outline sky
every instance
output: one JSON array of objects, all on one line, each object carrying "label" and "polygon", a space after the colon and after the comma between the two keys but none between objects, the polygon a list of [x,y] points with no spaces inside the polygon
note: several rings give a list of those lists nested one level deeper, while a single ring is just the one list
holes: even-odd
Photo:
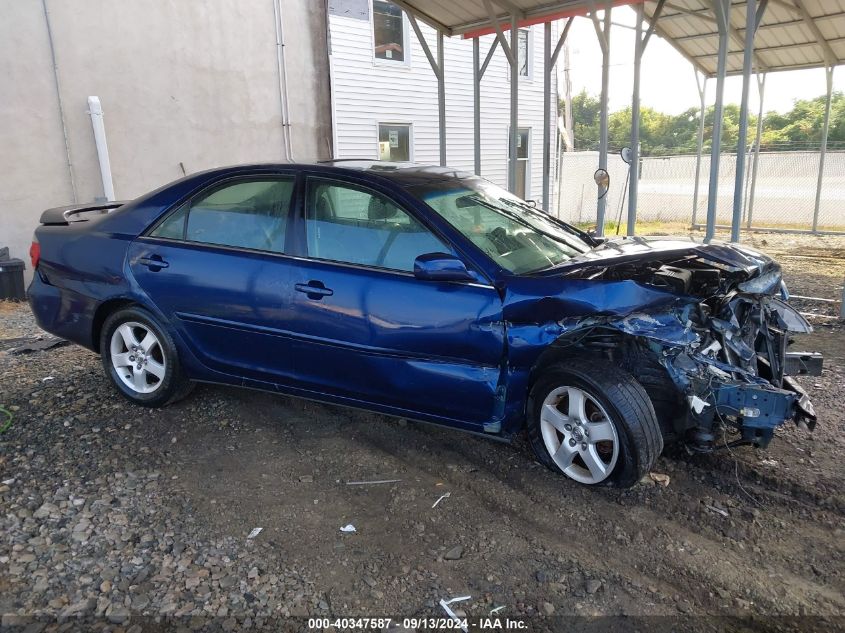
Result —
[{"label": "sky", "polygon": [[[656,34],[650,40],[644,54],[641,75],[641,104],[669,114],[678,114],[692,107],[699,108],[699,98],[693,67],[670,45]],[[601,93],[601,51],[592,22],[583,18],[576,18],[573,23],[568,37],[570,44],[570,73],[573,95],[584,89],[590,94],[597,96]],[[764,99],[764,111],[786,112],[791,109],[795,100],[823,95],[826,91],[824,69],[814,69],[771,73],[767,76]],[[610,90],[609,99],[611,112],[630,107],[632,90],[635,32],[623,27],[611,26]],[[740,103],[742,88],[742,77],[728,77],[725,83],[725,103]],[[629,7],[620,7],[613,10],[612,19],[614,23],[632,26],[636,24],[635,11]],[[834,90],[845,91],[845,68],[834,72]],[[751,113],[756,113],[759,107],[756,83],[753,78],[749,104]],[[707,102],[713,104],[716,84],[715,78],[707,81]],[[559,72],[564,68],[562,54]]]}]

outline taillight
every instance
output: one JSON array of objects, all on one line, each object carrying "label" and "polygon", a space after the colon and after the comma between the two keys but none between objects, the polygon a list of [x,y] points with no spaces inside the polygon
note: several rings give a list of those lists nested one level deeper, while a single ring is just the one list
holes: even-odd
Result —
[{"label": "taillight", "polygon": [[37,238],[33,238],[33,241],[30,248],[29,252],[32,266],[34,271],[36,269],[40,259],[41,250],[40,245]]}]

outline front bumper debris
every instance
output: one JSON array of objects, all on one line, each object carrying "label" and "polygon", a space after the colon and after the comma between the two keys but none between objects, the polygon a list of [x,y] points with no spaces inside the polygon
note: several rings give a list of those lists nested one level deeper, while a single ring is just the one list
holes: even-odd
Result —
[{"label": "front bumper debris", "polygon": [[680,300],[669,308],[655,312],[637,312],[624,317],[608,318],[595,317],[576,323],[560,323],[571,330],[587,327],[612,328],[643,341],[665,369],[688,405],[686,419],[676,423],[691,448],[701,451],[713,450],[722,444],[716,441],[720,430],[734,429],[740,437],[734,442],[765,447],[774,435],[774,429],[790,419],[811,430],[815,427],[816,417],[808,395],[789,374],[796,368],[816,374],[821,371],[822,355],[804,353],[787,357],[785,353],[789,332],[811,332],[811,327],[801,315],[785,302],[774,297],[733,293],[718,316],[712,316],[697,302]]}]

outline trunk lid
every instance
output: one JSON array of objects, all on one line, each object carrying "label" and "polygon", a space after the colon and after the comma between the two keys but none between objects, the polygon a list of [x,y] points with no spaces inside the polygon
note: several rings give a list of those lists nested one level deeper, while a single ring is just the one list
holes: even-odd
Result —
[{"label": "trunk lid", "polygon": [[40,220],[40,224],[49,226],[64,225],[75,222],[84,222],[108,214],[127,203],[127,201],[109,201],[101,202],[87,203],[57,207],[45,210],[42,214]]}]

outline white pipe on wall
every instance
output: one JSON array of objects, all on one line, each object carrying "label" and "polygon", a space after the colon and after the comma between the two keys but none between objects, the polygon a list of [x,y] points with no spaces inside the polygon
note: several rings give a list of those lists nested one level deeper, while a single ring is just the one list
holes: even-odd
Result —
[{"label": "white pipe on wall", "polygon": [[99,97],[95,96],[88,96],[89,116],[90,114],[103,187],[104,197],[109,201],[115,201],[115,196],[105,130],[103,118],[103,111]]},{"label": "white pipe on wall", "polygon": [[47,0],[42,0],[42,6],[44,15],[53,72],[53,76],[58,108],[64,143],[67,166],[73,204],[78,203],[78,194],[75,179],[66,122],[57,62],[49,11],[47,5]]},{"label": "white pipe on wall", "polygon": [[285,48],[282,12],[280,0],[273,0],[276,35],[276,45],[278,72],[278,79],[282,120],[285,159],[289,162],[293,162],[293,155],[291,127],[287,83],[287,73],[284,46]]}]

